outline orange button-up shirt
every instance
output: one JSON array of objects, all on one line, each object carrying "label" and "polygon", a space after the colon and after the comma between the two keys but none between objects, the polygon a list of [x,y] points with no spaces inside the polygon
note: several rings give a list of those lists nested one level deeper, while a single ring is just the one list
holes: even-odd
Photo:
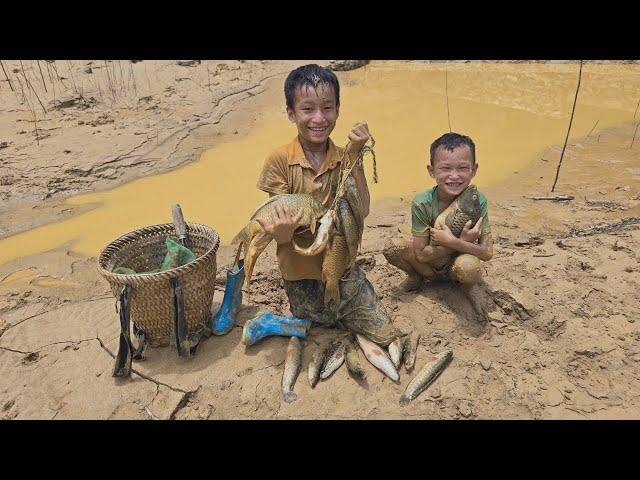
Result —
[{"label": "orange button-up shirt", "polygon": [[[305,193],[309,194],[329,209],[337,191],[340,172],[339,167],[345,148],[337,147],[330,138],[326,159],[320,171],[316,172],[305,157],[301,144],[296,136],[292,142],[273,151],[267,158],[257,183],[258,189],[273,194],[288,194]],[[305,279],[321,280],[323,254],[312,256],[305,256],[297,254],[290,243],[277,246],[277,257],[280,269],[284,279],[291,281]],[[313,236],[309,231],[304,234],[296,234],[296,242],[302,247],[309,246],[313,241]]]}]

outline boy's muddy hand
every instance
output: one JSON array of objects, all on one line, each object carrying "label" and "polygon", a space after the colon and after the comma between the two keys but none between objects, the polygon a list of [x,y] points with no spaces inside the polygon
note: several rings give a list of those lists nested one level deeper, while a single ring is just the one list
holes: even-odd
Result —
[{"label": "boy's muddy hand", "polygon": [[354,158],[370,138],[370,134],[367,123],[363,121],[356,123],[350,132],[348,136],[350,143],[348,147],[347,152],[349,154],[350,158]]},{"label": "boy's muddy hand", "polygon": [[460,235],[460,239],[469,242],[473,243],[481,236],[482,230],[482,222],[484,217],[480,217],[476,224],[471,229],[471,220],[468,221],[464,226],[462,231]]},{"label": "boy's muddy hand", "polygon": [[296,216],[292,216],[288,205],[284,203],[279,203],[275,205],[275,214],[272,218],[272,222],[267,222],[258,218],[256,220],[267,234],[271,235],[278,244],[285,244],[291,242],[295,230],[299,225],[304,213],[305,212],[301,209]]},{"label": "boy's muddy hand", "polygon": [[457,240],[458,240],[453,234],[448,226],[444,225],[442,230],[433,228],[430,230],[431,236],[431,244],[436,245],[452,248],[454,248]]}]

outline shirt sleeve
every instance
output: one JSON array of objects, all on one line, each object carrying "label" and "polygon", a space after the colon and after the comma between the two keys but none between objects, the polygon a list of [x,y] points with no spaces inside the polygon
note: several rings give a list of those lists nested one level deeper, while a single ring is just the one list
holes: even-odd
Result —
[{"label": "shirt sleeve", "polygon": [[412,235],[416,237],[428,237],[430,234],[430,217],[424,204],[414,200],[412,203]]},{"label": "shirt sleeve", "polygon": [[276,195],[289,193],[288,171],[286,159],[276,151],[267,158],[258,179],[257,188],[268,193],[276,194]]}]

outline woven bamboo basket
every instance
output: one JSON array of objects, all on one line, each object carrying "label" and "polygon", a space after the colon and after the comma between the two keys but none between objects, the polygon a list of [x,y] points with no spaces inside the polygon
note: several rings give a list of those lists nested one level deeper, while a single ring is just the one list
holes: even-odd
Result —
[{"label": "woven bamboo basket", "polygon": [[123,235],[105,247],[98,257],[98,271],[109,283],[116,299],[126,284],[131,285],[131,321],[145,333],[150,346],[169,346],[173,323],[173,291],[170,285],[171,278],[178,278],[183,290],[185,313],[189,334],[195,331],[210,318],[216,275],[216,254],[219,244],[219,237],[216,231],[204,225],[195,223],[187,223],[187,239],[189,248],[193,251],[197,258],[188,264],[159,273],[144,273],[132,275],[112,273],[115,267],[128,267],[139,273],[160,267],[167,250],[165,240],[168,235],[176,236],[174,224],[163,224],[146,227]]}]

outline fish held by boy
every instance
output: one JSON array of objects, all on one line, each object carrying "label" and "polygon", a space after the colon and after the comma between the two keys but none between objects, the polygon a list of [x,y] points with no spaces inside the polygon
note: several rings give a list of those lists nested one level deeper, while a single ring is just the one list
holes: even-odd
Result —
[{"label": "fish held by boy", "polygon": [[289,341],[286,354],[285,365],[282,382],[282,394],[285,402],[290,403],[298,399],[297,395],[292,391],[297,377],[300,370],[302,347],[301,341],[298,337],[292,336]]},{"label": "fish held by boy", "polygon": [[447,350],[429,358],[429,360],[416,376],[412,379],[404,393],[401,397],[399,402],[401,406],[407,405],[410,401],[414,399],[430,385],[431,385],[453,358],[453,354],[452,350]]},{"label": "fish held by boy", "polygon": [[250,219],[249,223],[240,231],[232,241],[232,245],[242,242],[245,250],[245,286],[249,286],[256,260],[273,238],[264,231],[258,220],[270,222],[276,213],[276,206],[283,203],[287,205],[292,215],[297,216],[300,211],[304,212],[298,225],[308,227],[314,234],[317,221],[323,217],[327,210],[321,203],[308,194],[284,194],[271,197],[256,208]]},{"label": "fish held by boy", "polygon": [[[465,225],[470,221],[472,226],[476,224],[482,215],[478,192],[475,185],[469,185],[444,211],[440,213],[434,223],[434,229],[440,230],[444,229],[445,225],[449,228],[454,236],[459,238]],[[429,263],[437,269],[443,268],[446,264],[452,260],[449,258],[444,258]],[[438,245],[431,240],[430,245]]]}]

